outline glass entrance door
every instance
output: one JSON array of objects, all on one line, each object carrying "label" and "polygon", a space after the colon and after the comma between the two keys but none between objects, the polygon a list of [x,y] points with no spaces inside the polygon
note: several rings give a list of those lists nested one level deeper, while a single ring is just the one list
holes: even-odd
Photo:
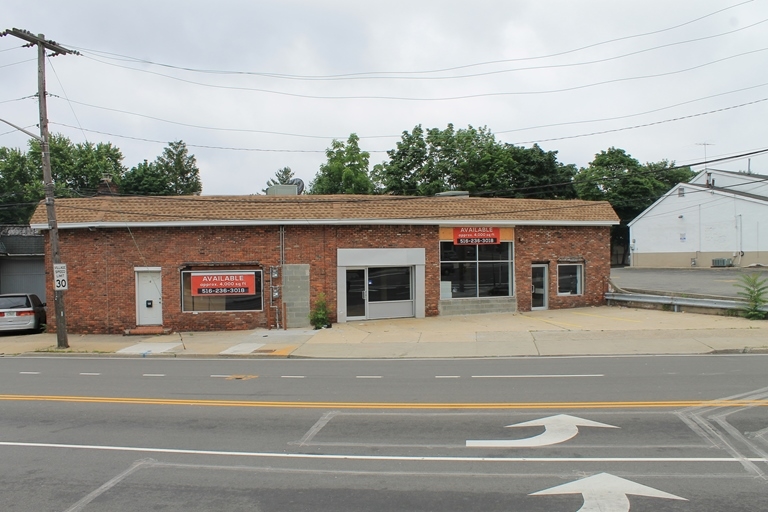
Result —
[{"label": "glass entrance door", "polygon": [[535,265],[532,265],[531,284],[531,310],[543,309],[547,309],[548,296],[547,292],[548,284],[548,265],[544,264],[539,264]]},{"label": "glass entrance door", "polygon": [[348,319],[365,319],[367,306],[367,271],[364,269],[346,269],[346,307]]}]

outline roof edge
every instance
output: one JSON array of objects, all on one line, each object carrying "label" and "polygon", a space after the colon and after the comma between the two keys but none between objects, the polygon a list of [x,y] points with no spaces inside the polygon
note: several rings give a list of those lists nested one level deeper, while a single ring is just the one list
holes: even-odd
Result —
[{"label": "roof edge", "polygon": [[[291,219],[287,220],[254,221],[250,220],[185,221],[151,222],[104,222],[60,223],[57,229],[137,228],[188,227],[219,227],[242,226],[282,226],[333,225],[338,226],[361,225],[371,226],[402,225],[416,225],[423,226],[440,225],[473,226],[480,224],[491,224],[502,227],[527,226],[606,226],[619,225],[620,221],[614,220],[575,221],[557,220],[517,220],[469,219],[372,219],[332,219],[304,220]],[[48,224],[34,224],[31,226],[44,232],[49,229]]]}]

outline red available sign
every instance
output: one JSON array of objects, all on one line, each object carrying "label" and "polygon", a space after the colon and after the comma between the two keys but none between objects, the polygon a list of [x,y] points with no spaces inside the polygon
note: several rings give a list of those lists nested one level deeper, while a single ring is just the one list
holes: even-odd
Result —
[{"label": "red available sign", "polygon": [[453,227],[454,244],[459,245],[477,245],[500,244],[500,228],[496,227]]},{"label": "red available sign", "polygon": [[232,273],[228,272],[226,273],[193,273],[191,276],[191,290],[193,296],[215,296],[238,295],[251,295],[255,294],[256,286],[255,272]]}]

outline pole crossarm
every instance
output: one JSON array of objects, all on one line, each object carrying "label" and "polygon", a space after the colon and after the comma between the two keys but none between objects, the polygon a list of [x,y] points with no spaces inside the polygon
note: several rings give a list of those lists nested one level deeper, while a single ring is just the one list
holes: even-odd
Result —
[{"label": "pole crossarm", "polygon": [[32,45],[39,45],[53,52],[51,56],[71,54],[80,55],[79,52],[65,48],[54,41],[45,39],[30,32],[22,29],[12,28],[13,29],[8,29],[0,33],[0,37],[7,35],[12,35],[26,41]]}]

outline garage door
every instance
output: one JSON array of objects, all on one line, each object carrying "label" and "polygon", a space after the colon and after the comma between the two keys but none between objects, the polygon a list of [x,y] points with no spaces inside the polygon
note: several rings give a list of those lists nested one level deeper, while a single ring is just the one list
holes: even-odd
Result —
[{"label": "garage door", "polygon": [[4,258],[0,260],[0,293],[34,293],[44,302],[46,302],[45,271],[43,258]]}]

